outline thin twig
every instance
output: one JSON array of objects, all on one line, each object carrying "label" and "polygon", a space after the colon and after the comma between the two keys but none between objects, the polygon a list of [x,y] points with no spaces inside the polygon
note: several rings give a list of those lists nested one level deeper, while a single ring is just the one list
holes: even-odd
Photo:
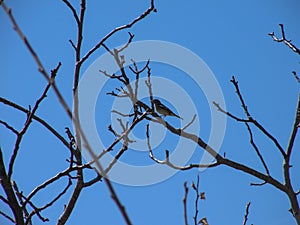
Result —
[{"label": "thin twig", "polygon": [[10,208],[13,213],[15,219],[16,224],[20,225],[24,225],[23,214],[22,210],[18,202],[15,194],[13,190],[12,185],[9,178],[8,177],[6,172],[5,165],[3,159],[2,150],[0,146],[0,171],[1,185],[6,195],[7,199],[9,203]]},{"label": "thin twig", "polygon": [[259,150],[259,149],[254,141],[252,132],[251,128],[248,123],[245,123],[246,126],[248,130],[250,138],[250,142],[254,149],[256,153],[264,167],[267,175],[270,175],[270,173],[265,161],[262,155]]},{"label": "thin twig", "polygon": [[8,215],[0,210],[0,215],[1,215],[7,219],[11,221],[10,222],[14,223],[15,225],[15,222],[13,218],[12,218]]},{"label": "thin twig", "polygon": [[274,33],[274,32],[269,33],[269,37],[270,35],[274,41],[279,42],[284,42],[284,44],[285,44],[296,53],[300,55],[300,49],[297,48],[291,41],[292,40],[287,40],[285,36],[284,26],[283,24],[279,24],[281,31],[281,36],[282,36],[281,38],[277,38]]},{"label": "thin twig", "polygon": [[198,214],[199,212],[198,207],[200,196],[200,189],[199,191],[200,180],[199,173],[197,176],[196,186],[193,181],[192,186],[192,187],[195,192],[196,196],[195,203],[195,215],[193,217],[194,221],[194,225],[198,225]]},{"label": "thin twig", "polygon": [[151,3],[149,8],[131,22],[130,23],[116,28],[111,31],[101,40],[84,56],[82,58],[79,63],[81,63],[81,64],[87,60],[90,56],[92,54],[99,48],[103,45],[104,42],[114,34],[124,29],[130,28],[136,23],[144,18],[148,15],[153,11],[155,11],[154,2],[154,0],[151,0]]},{"label": "thin twig", "polygon": [[84,182],[83,186],[84,188],[87,187],[91,186],[96,183],[100,181],[102,181],[102,177],[97,171],[97,176],[91,180],[86,182]]},{"label": "thin twig", "polygon": [[81,170],[85,168],[90,168],[90,165],[86,164],[83,164],[85,165],[70,167],[72,168],[68,168],[63,171],[60,172],[54,176],[50,178],[35,188],[26,198],[26,199],[23,204],[22,207],[26,207],[25,206],[28,202],[34,196],[40,191],[61,178],[65,176],[68,176],[72,171]]},{"label": "thin twig", "polygon": [[185,225],[188,225],[188,221],[187,208],[187,202],[188,192],[189,190],[187,186],[187,182],[184,182],[184,195],[183,199],[184,213],[184,221]]},{"label": "thin twig", "polygon": [[[11,183],[14,190],[19,201],[20,205],[23,205],[24,201],[23,200],[23,193],[19,191],[19,189],[16,182],[14,181],[11,182]],[[29,217],[29,213],[27,209],[26,208],[25,206],[24,208],[22,208],[23,211],[25,215],[25,218],[28,218]],[[28,224],[32,225],[32,222],[31,219],[27,220],[29,222],[25,224]],[[41,217],[43,216],[39,215],[37,216]]]},{"label": "thin twig", "polygon": [[[62,136],[48,123],[46,121],[35,115],[34,114],[32,118],[38,122],[42,125],[48,130],[62,142],[65,146],[69,148],[69,144],[67,140],[62,137],[64,136]],[[24,113],[28,114],[30,113],[28,109],[26,109],[23,107],[19,105],[4,98],[0,97],[0,102],[2,102],[4,104],[14,108]]]},{"label": "thin twig", "polygon": [[0,200],[2,201],[9,206],[9,201],[1,195],[0,196]]},{"label": "thin twig", "polygon": [[[152,111],[154,111],[153,95],[152,85],[151,80],[151,69],[148,65],[147,67],[147,81],[145,81],[146,86],[148,87],[149,95],[150,102]],[[148,60],[149,62],[150,64],[150,59]]]},{"label": "thin twig", "polygon": [[129,37],[129,39],[125,45],[118,50],[120,52],[121,52],[127,48],[130,44],[132,41],[134,37],[134,34],[132,34],[129,32],[128,31]]},{"label": "thin twig", "polygon": [[12,23],[15,30],[18,34],[21,39],[24,43],[26,47],[29,51],[37,65],[38,69],[38,70],[44,77],[52,86],[55,93],[59,101],[66,112],[71,119],[72,117],[72,113],[65,100],[60,92],[57,87],[54,81],[49,75],[45,69],[39,57],[29,42],[27,38],[23,33],[17,23],[12,13],[12,10],[6,6],[6,5],[3,1],[1,5],[2,6]]},{"label": "thin twig", "polygon": [[197,116],[196,114],[195,114],[190,122],[185,125],[182,129],[182,130],[186,130],[191,124],[192,126],[192,124],[195,120]]},{"label": "thin twig", "polygon": [[249,209],[251,202],[248,202],[246,206],[246,209],[244,217],[243,225],[246,225],[248,220],[249,213]]},{"label": "thin twig", "polygon": [[165,151],[166,155],[165,160],[160,160],[158,159],[154,156],[150,142],[149,128],[149,124],[147,124],[146,127],[146,132],[147,144],[149,152],[149,155],[152,160],[159,164],[164,164],[174,169],[179,170],[189,170],[195,168],[202,168],[215,167],[219,165],[219,163],[218,162],[210,164],[190,164],[186,166],[178,166],[170,162],[169,155],[169,151],[167,150]]},{"label": "thin twig", "polygon": [[[96,154],[95,157],[91,157],[94,158],[86,164],[91,165],[94,163],[97,163],[103,156],[103,155],[112,150],[115,145],[117,144],[132,131],[135,126],[144,119],[145,119],[148,113],[146,110],[140,117],[139,117],[134,121],[133,122],[122,134],[118,136],[118,138],[114,140],[114,142],[108,147],[104,150],[103,151],[102,153],[97,156]],[[105,175],[107,173],[105,173],[101,175]],[[105,172],[105,170],[102,171]]]},{"label": "thin twig", "polygon": [[[71,180],[69,177],[68,183],[66,187],[51,201],[42,207],[39,208],[35,207],[33,211],[30,214],[27,219],[28,222],[34,215],[39,213],[47,208],[51,206],[63,196],[67,191],[72,184]],[[49,221],[49,218],[47,221],[47,217],[44,222]],[[27,225],[27,222],[26,223]]]},{"label": "thin twig", "polygon": [[19,132],[14,128],[7,123],[7,122],[0,120],[0,124],[2,124],[8,129],[14,133],[14,134],[19,135]]},{"label": "thin twig", "polygon": [[14,148],[13,153],[9,162],[8,177],[10,180],[11,176],[12,176],[14,163],[17,156],[20,145],[21,142],[23,137],[30,125],[32,121],[34,115],[38,109],[39,106],[42,101],[47,97],[47,93],[51,86],[51,84],[54,80],[57,73],[61,65],[61,63],[59,63],[57,67],[53,70],[52,69],[51,81],[46,86],[42,94],[36,102],[31,112],[29,109],[29,113],[26,121],[24,126],[17,136],[17,140],[16,140]]},{"label": "thin twig", "polygon": [[288,144],[286,152],[286,156],[284,159],[283,167],[285,184],[287,188],[287,193],[289,197],[291,205],[291,208],[293,215],[298,222],[299,224],[300,222],[300,212],[298,199],[293,188],[291,178],[290,172],[291,164],[290,166],[290,161],[292,154],[294,144],[299,126],[300,118],[300,93],[298,96],[298,101],[297,105],[295,118],[292,130]]},{"label": "thin twig", "polygon": [[246,122],[250,122],[252,123],[268,137],[275,145],[280,152],[283,157],[285,157],[285,152],[283,148],[279,143],[277,139],[266,130],[258,121],[254,120],[252,116],[250,114],[241,93],[239,89],[238,82],[235,78],[236,77],[232,76],[231,83],[234,85],[235,89],[235,90],[242,105],[242,107],[245,113],[249,120],[249,121]]},{"label": "thin twig", "polygon": [[298,83],[300,83],[300,79],[296,72],[297,71],[292,71],[293,76],[294,76]]},{"label": "thin twig", "polygon": [[286,153],[287,157],[290,157],[292,153],[292,151],[294,144],[297,133],[299,127],[300,119],[300,94],[299,92],[298,99],[297,107],[296,109],[296,113],[292,130]]},{"label": "thin twig", "polygon": [[80,21],[76,11],[72,4],[67,0],[63,0],[63,1],[66,5],[71,11],[73,14],[75,20],[78,26],[80,22]]},{"label": "thin twig", "polygon": [[217,110],[224,114],[225,114],[231,118],[234,119],[239,122],[250,122],[250,120],[248,119],[243,119],[236,116],[227,111],[224,110],[217,102],[213,101],[213,104],[216,106]]},{"label": "thin twig", "polygon": [[260,183],[250,183],[251,186],[262,186],[268,183],[265,181],[264,181]]}]

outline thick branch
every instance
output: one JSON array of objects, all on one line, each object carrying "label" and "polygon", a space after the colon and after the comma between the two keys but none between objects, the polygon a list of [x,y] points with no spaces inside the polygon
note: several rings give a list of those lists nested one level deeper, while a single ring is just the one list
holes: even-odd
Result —
[{"label": "thick branch", "polygon": [[15,220],[16,224],[20,225],[24,225],[23,214],[22,210],[18,202],[12,187],[9,177],[8,177],[6,172],[1,148],[0,149],[0,177],[1,185],[4,190],[5,194],[6,194],[9,205],[14,215]]}]

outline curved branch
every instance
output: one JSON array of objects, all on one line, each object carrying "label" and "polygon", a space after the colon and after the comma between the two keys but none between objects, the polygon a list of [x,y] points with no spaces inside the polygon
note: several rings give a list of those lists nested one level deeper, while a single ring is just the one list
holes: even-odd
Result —
[{"label": "curved branch", "polygon": [[151,0],[151,3],[149,8],[139,16],[133,20],[133,21],[128,24],[118,27],[114,29],[110,32],[100,41],[84,56],[82,58],[79,62],[81,64],[87,60],[90,56],[92,54],[99,48],[100,48],[103,43],[114,34],[121,30],[125,29],[130,28],[136,23],[144,18],[149,15],[152,11],[155,12],[156,10],[154,6],[154,0]]},{"label": "curved branch", "polygon": [[292,40],[287,40],[285,36],[284,26],[283,24],[279,24],[281,31],[282,38],[277,38],[274,33],[274,32],[269,33],[269,37],[270,35],[274,41],[277,42],[284,42],[284,44],[286,44],[291,50],[300,55],[300,49],[297,48],[291,41]]},{"label": "curved branch", "polygon": [[[42,125],[47,129],[56,137],[68,148],[69,148],[69,142],[64,138],[49,124],[46,121],[35,115],[34,114],[32,118],[38,122]],[[31,112],[27,109],[26,109],[23,107],[0,96],[0,102],[1,102],[6,105],[10,106],[18,110],[27,114],[28,114]]]}]

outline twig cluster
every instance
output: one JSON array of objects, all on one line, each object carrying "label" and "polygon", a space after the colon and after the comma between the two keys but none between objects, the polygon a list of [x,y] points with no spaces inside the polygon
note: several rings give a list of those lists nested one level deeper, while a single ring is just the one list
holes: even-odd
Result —
[{"label": "twig cluster", "polygon": [[[285,33],[284,26],[283,24],[279,24],[281,31],[281,38],[276,37],[274,32],[269,33],[268,35],[272,37],[272,39],[276,42],[282,42],[287,45],[290,49],[299,55],[300,55],[300,49],[296,47],[297,46],[293,44],[292,41],[287,39]],[[297,81],[299,83],[300,83],[300,79],[296,72],[297,71],[292,71],[292,73],[294,77]]]},{"label": "twig cluster", "polygon": [[[191,185],[192,190],[195,192],[194,209],[193,224],[196,225],[200,225],[198,224],[205,225],[209,225],[206,217],[202,217],[201,219],[198,218],[199,212],[199,204],[200,200],[206,200],[205,193],[200,191],[200,178],[198,174],[197,177],[196,183],[192,182]],[[187,182],[184,182],[184,195],[183,199],[184,215],[184,224],[187,225],[188,225],[188,220],[187,201],[188,197],[189,189],[187,185]]]},{"label": "twig cluster", "polygon": [[[61,0],[71,11],[77,26],[77,42],[69,41],[75,52],[74,82],[73,84],[74,106],[74,112],[72,113],[62,94],[55,83],[55,78],[61,66],[61,62],[51,71],[50,76],[44,67],[38,55],[19,26],[12,13],[12,10],[2,1],[0,2],[2,7],[7,14],[12,23],[14,28],[35,61],[39,72],[47,79],[47,84],[41,96],[36,102],[33,107],[25,108],[0,96],[0,102],[24,113],[27,115],[23,128],[19,131],[5,121],[0,120],[0,123],[17,136],[12,155],[8,165],[8,172],[5,168],[1,148],[0,151],[0,172],[1,184],[7,197],[0,196],[0,199],[11,209],[13,216],[8,215],[0,210],[0,214],[10,221],[17,224],[32,224],[32,217],[36,215],[41,221],[45,222],[49,220],[41,214],[45,209],[50,207],[58,201],[62,196],[66,194],[75,181],[75,186],[70,196],[69,202],[65,205],[64,210],[56,224],[65,224],[71,214],[83,188],[90,186],[101,180],[106,173],[112,168],[114,161],[108,168],[100,170],[104,174],[100,174],[96,171],[96,177],[89,181],[85,181],[83,172],[85,169],[92,170],[91,163],[82,164],[81,145],[82,140],[85,146],[89,146],[86,138],[82,132],[80,125],[76,127],[75,136],[71,133],[70,129],[66,127],[66,133],[69,140],[65,139],[62,135],[43,119],[36,115],[41,102],[47,97],[47,93],[50,88],[53,89],[60,103],[63,107],[67,114],[75,123],[78,122],[78,97],[76,93],[78,85],[81,68],[83,64],[95,51],[101,47],[106,48],[105,42],[116,33],[120,31],[131,27],[139,21],[145,18],[152,12],[156,12],[153,0],[151,0],[149,8],[131,22],[125,25],[115,28],[105,36],[92,48],[83,57],[81,48],[83,41],[83,30],[86,7],[86,0],[81,0],[79,13],[69,0]],[[22,139],[34,119],[47,129],[70,150],[69,167],[38,186],[28,195],[19,190],[16,182],[12,180],[14,164],[19,151]],[[67,185],[57,196],[43,206],[36,206],[32,200],[38,193],[63,177],[67,178]],[[111,150],[119,141],[124,140],[123,148],[117,156],[115,160],[124,152],[129,142],[128,135],[135,125],[146,116],[146,113],[135,117],[135,121],[128,127],[124,126],[124,131],[108,149],[106,149],[102,155]],[[126,223],[131,225],[131,222],[124,207],[121,202],[108,178],[104,177],[105,182]],[[120,52],[127,48],[134,36],[129,33],[130,39]],[[97,160],[97,167],[102,167]],[[29,213],[28,206],[33,210]],[[71,174],[75,172],[75,176]]]},{"label": "twig cluster", "polygon": [[[124,67],[126,58],[122,53],[132,42],[134,35],[129,32],[129,38],[126,44],[119,49],[112,49],[105,43],[108,39],[121,30],[128,29],[151,13],[156,11],[153,0],[151,0],[149,8],[128,24],[115,28],[102,38],[86,53],[82,55],[83,30],[86,7],[86,0],[81,0],[79,13],[69,0],[62,0],[70,10],[76,22],[77,30],[77,41],[69,40],[75,56],[73,92],[74,108],[72,112],[55,82],[56,77],[62,64],[60,62],[49,74],[45,69],[39,57],[16,22],[11,9],[2,1],[0,2],[2,7],[7,14],[19,36],[35,61],[39,72],[46,78],[47,83],[42,94],[36,101],[33,107],[25,108],[0,96],[0,102],[26,114],[27,116],[22,129],[18,130],[5,121],[0,120],[0,123],[17,136],[13,150],[6,170],[1,148],[0,152],[0,180],[6,197],[0,195],[0,200],[11,209],[12,216],[0,211],[1,216],[12,222],[20,225],[32,224],[32,218],[36,215],[43,223],[49,220],[41,214],[45,209],[52,206],[73,187],[69,200],[56,224],[65,224],[72,212],[83,189],[103,180],[127,225],[132,223],[108,176],[109,172],[120,158],[127,150],[129,145],[133,142],[128,136],[135,126],[146,119],[149,123],[157,123],[166,128],[170,133],[187,139],[197,144],[202,150],[208,152],[216,160],[210,164],[193,164],[182,166],[177,166],[171,162],[169,150],[165,150],[165,159],[160,160],[155,157],[152,150],[149,124],[145,126],[148,148],[150,157],[155,163],[167,165],[175,170],[189,170],[195,168],[204,168],[225,165],[250,175],[263,181],[259,184],[251,184],[258,186],[269,184],[288,195],[291,206],[291,212],[300,225],[300,213],[297,195],[300,193],[295,191],[292,185],[290,171],[292,166],[290,162],[300,121],[300,95],[299,95],[295,118],[289,141],[286,148],[282,146],[274,135],[252,116],[241,93],[238,82],[233,75],[231,81],[245,115],[244,119],[224,110],[217,102],[213,103],[220,112],[237,121],[245,124],[249,135],[250,143],[263,167],[264,173],[258,170],[222,156],[212,147],[207,144],[201,137],[186,131],[189,126],[194,122],[196,115],[183,128],[177,128],[158,115],[154,109],[153,100],[154,94],[152,90],[150,60],[141,68],[131,59],[132,64],[129,68],[134,75],[133,82]],[[123,132],[119,133],[110,125],[107,130],[115,136],[115,141],[98,155],[95,154],[81,128],[79,117],[79,101],[76,92],[83,63],[101,46],[111,54],[119,68],[120,74],[110,74],[100,69],[99,70],[103,75],[120,82],[122,86],[106,94],[119,98],[130,98],[134,113],[128,114],[115,110],[111,111],[121,116],[118,121]],[[39,185],[28,195],[23,193],[12,179],[14,170],[15,160],[19,153],[22,140],[33,120],[37,121],[54,135],[60,141],[65,145],[70,153],[69,164],[67,168]],[[76,126],[74,134],[66,127],[67,139],[36,114],[42,102],[46,98],[49,88],[52,88],[64,110]],[[283,159],[283,167],[284,183],[273,177],[261,150],[255,142],[252,128],[253,126],[271,141]],[[32,200],[40,191],[45,189],[61,178],[66,178],[67,184],[53,199],[42,206],[37,206]],[[196,192],[194,224],[208,225],[207,218],[198,219],[198,201],[205,198],[205,194],[199,190],[199,175],[196,184],[192,182],[192,189]],[[147,80],[144,84],[148,87],[150,105],[140,100],[138,96],[140,85],[140,78],[144,72],[147,72]],[[103,167],[100,162],[101,158],[122,141],[122,146],[107,168]],[[282,39],[277,38],[273,33],[268,34],[277,42],[283,42],[296,53],[300,55],[300,50],[285,37],[284,26],[280,25],[282,33]],[[187,206],[188,188],[185,182],[184,187],[185,192],[183,200],[184,206],[184,222],[188,225]],[[81,147],[86,148],[94,160],[84,164],[81,153]],[[94,170],[96,176],[87,182],[83,172],[87,170]],[[244,225],[247,221],[250,203],[246,208]],[[130,122],[123,123],[123,117],[130,118]],[[297,74],[293,72],[295,78],[299,81]]]}]

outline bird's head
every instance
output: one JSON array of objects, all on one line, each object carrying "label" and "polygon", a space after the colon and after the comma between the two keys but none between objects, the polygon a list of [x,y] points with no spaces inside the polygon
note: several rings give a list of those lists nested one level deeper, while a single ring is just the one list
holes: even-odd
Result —
[{"label": "bird's head", "polygon": [[160,100],[156,99],[154,99],[151,101],[155,104],[161,104]]}]

